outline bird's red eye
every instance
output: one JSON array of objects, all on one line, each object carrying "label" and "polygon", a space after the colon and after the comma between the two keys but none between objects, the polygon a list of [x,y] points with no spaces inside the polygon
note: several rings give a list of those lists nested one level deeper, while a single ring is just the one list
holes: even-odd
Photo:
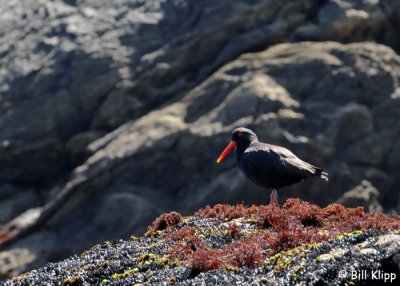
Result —
[{"label": "bird's red eye", "polygon": [[241,132],[239,132],[238,135],[239,138],[243,136],[243,133]]}]

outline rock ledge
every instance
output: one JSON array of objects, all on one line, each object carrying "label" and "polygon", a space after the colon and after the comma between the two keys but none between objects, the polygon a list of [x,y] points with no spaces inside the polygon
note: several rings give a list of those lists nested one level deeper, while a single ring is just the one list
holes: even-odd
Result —
[{"label": "rock ledge", "polygon": [[162,215],[153,222],[144,236],[139,238],[132,237],[131,241],[109,241],[96,246],[79,256],[75,256],[58,263],[51,263],[40,269],[32,271],[5,282],[4,286],[17,285],[42,285],[47,282],[53,285],[129,285],[137,283],[145,283],[161,285],[251,285],[283,285],[294,284],[343,285],[350,282],[361,286],[372,282],[383,283],[383,280],[392,282],[400,276],[400,216],[390,217],[378,212],[365,213],[362,208],[346,208],[338,204],[333,204],[323,208],[295,199],[288,199],[283,206],[268,206],[218,205],[201,209],[192,216],[184,217],[175,212]]}]

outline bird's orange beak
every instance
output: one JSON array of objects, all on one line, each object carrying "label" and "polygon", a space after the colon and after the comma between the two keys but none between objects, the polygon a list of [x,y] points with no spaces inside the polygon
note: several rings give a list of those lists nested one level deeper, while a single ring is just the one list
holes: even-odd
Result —
[{"label": "bird's orange beak", "polygon": [[234,148],[235,148],[235,147],[237,143],[235,141],[231,141],[228,145],[220,155],[217,160],[216,162],[219,163],[223,160],[226,155]]}]

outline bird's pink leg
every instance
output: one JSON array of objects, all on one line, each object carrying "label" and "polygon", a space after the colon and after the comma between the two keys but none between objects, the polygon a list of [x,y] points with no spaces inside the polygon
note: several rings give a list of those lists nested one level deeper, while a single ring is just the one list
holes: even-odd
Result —
[{"label": "bird's pink leg", "polygon": [[272,189],[272,191],[270,195],[270,205],[272,205],[274,203],[278,204],[278,194],[276,189]]}]

